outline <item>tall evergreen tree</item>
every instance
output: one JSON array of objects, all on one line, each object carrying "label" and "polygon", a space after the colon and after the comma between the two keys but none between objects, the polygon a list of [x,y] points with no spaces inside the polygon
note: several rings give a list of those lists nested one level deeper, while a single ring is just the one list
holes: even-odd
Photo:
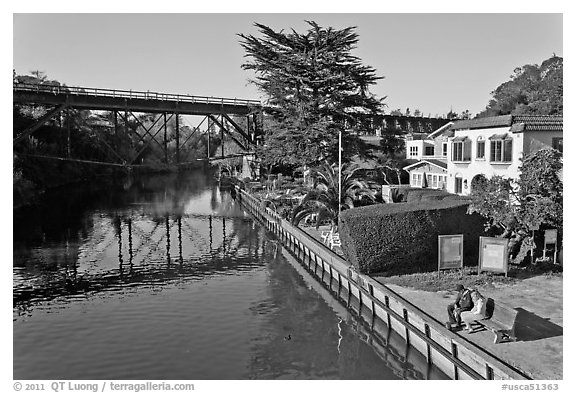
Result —
[{"label": "tall evergreen tree", "polygon": [[369,87],[379,79],[374,68],[362,64],[360,59],[351,53],[359,40],[354,26],[339,30],[321,27],[317,23],[308,21],[309,29],[303,33],[276,31],[262,24],[255,23],[262,37],[240,34],[241,44],[250,60],[242,65],[243,69],[255,71],[256,76],[252,81],[266,97],[271,121],[265,135],[265,142],[258,152],[264,164],[314,165],[324,160],[334,162],[338,155],[338,133],[343,131],[344,159],[349,159],[352,155],[365,152],[362,142],[355,134],[346,131],[358,131],[367,126],[368,114],[378,114],[382,106],[381,100],[369,92]]}]

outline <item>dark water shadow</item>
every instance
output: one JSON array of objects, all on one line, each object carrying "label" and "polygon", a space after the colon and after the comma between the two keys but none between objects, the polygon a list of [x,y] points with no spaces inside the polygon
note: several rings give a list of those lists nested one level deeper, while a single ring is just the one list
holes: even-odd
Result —
[{"label": "dark water shadow", "polygon": [[514,330],[518,341],[533,341],[560,336],[563,336],[563,327],[556,324],[550,321],[549,318],[544,318],[522,308],[514,308],[519,312]]}]

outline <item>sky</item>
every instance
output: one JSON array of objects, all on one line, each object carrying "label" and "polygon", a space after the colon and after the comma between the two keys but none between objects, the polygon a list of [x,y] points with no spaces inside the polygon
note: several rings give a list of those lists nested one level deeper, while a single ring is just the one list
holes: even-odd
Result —
[{"label": "sky", "polygon": [[386,97],[387,111],[410,108],[411,112],[418,108],[426,116],[469,110],[473,114],[480,112],[488,104],[491,91],[509,79],[515,68],[527,64],[538,64],[555,54],[563,57],[563,17],[561,13],[501,14],[461,13],[457,14],[371,13],[337,13],[327,14],[267,13],[217,14],[211,13],[149,14],[73,14],[57,13],[45,14],[13,13],[13,67],[18,74],[28,74],[35,69],[45,72],[49,78],[71,86],[77,86],[236,98],[260,98],[259,92],[248,81],[253,75],[240,67],[246,60],[238,33],[260,36],[254,22],[262,23],[276,30],[282,29],[303,32],[308,28],[304,20],[312,20],[325,27],[343,28],[356,25],[359,38],[358,47],[353,53],[366,65],[372,66],[383,79],[370,89],[378,96]]}]

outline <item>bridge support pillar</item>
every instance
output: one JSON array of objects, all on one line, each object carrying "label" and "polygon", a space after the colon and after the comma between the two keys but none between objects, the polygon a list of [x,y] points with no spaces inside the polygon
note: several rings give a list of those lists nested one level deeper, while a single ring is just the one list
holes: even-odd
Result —
[{"label": "bridge support pillar", "polygon": [[167,146],[168,142],[167,129],[167,117],[166,112],[163,113],[164,127],[164,159],[166,165],[168,165],[169,164],[168,159],[168,151]]},{"label": "bridge support pillar", "polygon": [[211,118],[209,117],[207,117],[207,159],[211,158],[210,157],[210,140],[211,122]]},{"label": "bridge support pillar", "polygon": [[115,109],[113,112],[114,130],[114,148],[115,148],[117,152],[119,147],[118,132],[118,113]]},{"label": "bridge support pillar", "polygon": [[221,139],[220,137],[221,153],[222,157],[224,157],[224,121],[224,117],[225,116],[221,115],[221,121],[220,119],[221,125],[220,129]]},{"label": "bridge support pillar", "polygon": [[180,162],[180,137],[179,120],[179,116],[177,112],[176,115],[176,127],[175,131],[176,141],[176,164],[177,166]]},{"label": "bridge support pillar", "polygon": [[69,107],[66,111],[67,123],[67,132],[66,151],[66,157],[69,158],[71,157],[71,124],[70,111]]}]

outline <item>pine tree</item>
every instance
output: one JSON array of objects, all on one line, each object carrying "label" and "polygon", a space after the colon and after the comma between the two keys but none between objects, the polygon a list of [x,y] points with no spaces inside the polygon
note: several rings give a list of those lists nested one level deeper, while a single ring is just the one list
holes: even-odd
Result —
[{"label": "pine tree", "polygon": [[341,30],[320,27],[316,22],[307,22],[310,27],[305,33],[276,31],[264,25],[255,23],[263,38],[240,34],[241,44],[250,60],[242,65],[243,69],[255,71],[255,78],[251,80],[266,97],[269,116],[264,145],[260,147],[258,153],[264,164],[313,165],[324,160],[334,163],[338,156],[338,133],[342,132],[345,147],[343,159],[348,160],[352,155],[365,153],[365,147],[354,131],[362,131],[367,126],[371,116],[379,113],[382,106],[381,100],[369,92],[369,87],[379,79],[374,68],[362,64],[360,59],[351,53],[359,40],[353,26]]}]

